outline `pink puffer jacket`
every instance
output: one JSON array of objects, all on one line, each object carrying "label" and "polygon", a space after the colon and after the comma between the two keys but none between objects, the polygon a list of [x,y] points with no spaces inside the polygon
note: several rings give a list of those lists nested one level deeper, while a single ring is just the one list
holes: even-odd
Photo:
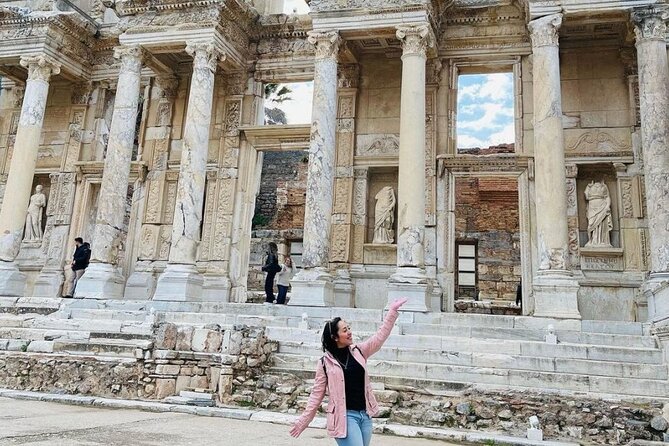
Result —
[{"label": "pink puffer jacket", "polygon": [[[313,419],[327,391],[329,402],[327,406],[327,432],[331,437],[340,438],[346,438],[347,432],[345,390],[344,375],[342,367],[330,353],[326,352],[323,358],[323,362],[319,360],[317,366],[314,384],[305,411],[294,424],[302,432]],[[369,417],[375,416],[378,412],[378,404],[374,396],[366,366],[366,360],[378,351],[389,336],[398,316],[398,311],[390,309],[387,314],[381,327],[373,336],[361,343],[350,347],[351,355],[365,368],[365,386],[366,408]],[[325,370],[322,366],[325,362]]]}]

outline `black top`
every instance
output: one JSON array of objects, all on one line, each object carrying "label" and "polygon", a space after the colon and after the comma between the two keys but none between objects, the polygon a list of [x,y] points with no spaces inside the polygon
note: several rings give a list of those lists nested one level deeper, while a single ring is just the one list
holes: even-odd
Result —
[{"label": "black top", "polygon": [[346,410],[355,410],[359,411],[366,410],[365,385],[365,371],[361,364],[357,361],[351,353],[349,347],[337,349],[334,356],[339,362],[344,372],[346,405]]},{"label": "black top", "polygon": [[76,248],[73,258],[74,263],[71,270],[81,270],[87,268],[89,264],[91,252],[89,242],[85,242]]},{"label": "black top", "polygon": [[272,252],[268,252],[266,257],[264,267],[263,265],[262,270],[271,274],[279,272],[281,268],[278,262],[278,256]]}]

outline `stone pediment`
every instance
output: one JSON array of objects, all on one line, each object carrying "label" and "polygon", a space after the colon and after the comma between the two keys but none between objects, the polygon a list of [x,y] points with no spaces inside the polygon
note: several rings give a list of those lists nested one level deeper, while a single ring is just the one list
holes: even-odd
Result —
[{"label": "stone pediment", "polygon": [[632,147],[631,134],[628,128],[618,128],[598,129],[565,129],[565,151],[567,156],[611,156],[630,155],[632,152]]}]

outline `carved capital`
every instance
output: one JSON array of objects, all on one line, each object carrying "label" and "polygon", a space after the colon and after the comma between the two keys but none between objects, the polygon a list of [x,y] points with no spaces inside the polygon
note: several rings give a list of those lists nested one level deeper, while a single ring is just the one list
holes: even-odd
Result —
[{"label": "carved capital", "polygon": [[434,39],[432,34],[428,25],[403,25],[397,27],[396,36],[401,42],[403,50],[403,56],[408,55],[418,55],[426,57],[427,49],[434,47]]},{"label": "carved capital", "polygon": [[338,84],[339,88],[357,88],[359,81],[359,64],[342,64],[338,66]]},{"label": "carved capital", "polygon": [[138,44],[133,46],[122,46],[114,48],[114,59],[120,59],[121,63],[120,72],[126,72],[139,73],[141,70],[143,61],[145,57],[145,52]]},{"label": "carved capital", "polygon": [[162,99],[171,99],[176,97],[178,88],[179,80],[176,76],[156,76],[156,86],[160,89],[159,96]]},{"label": "carved capital", "polygon": [[553,14],[548,16],[542,17],[529,22],[528,29],[529,30],[533,48],[536,48],[544,46],[558,46],[559,42],[559,29],[562,23],[562,14]]},{"label": "carved capital", "polygon": [[55,61],[49,57],[44,55],[38,55],[34,56],[22,56],[20,60],[20,65],[28,69],[28,80],[38,80],[48,82],[51,76],[59,74],[60,70],[61,64]]},{"label": "carved capital", "polygon": [[631,19],[634,24],[634,29],[636,37],[637,43],[647,40],[665,40],[665,36],[667,29],[666,22],[669,17],[669,10],[652,6],[636,9],[631,14]]},{"label": "carved capital", "polygon": [[219,61],[223,61],[226,57],[225,54],[221,53],[213,42],[192,41],[187,43],[185,51],[194,58],[194,69],[208,69],[215,73]]},{"label": "carved capital", "polygon": [[576,178],[578,174],[578,165],[574,164],[565,164],[565,169],[566,177],[569,178]]},{"label": "carved capital", "polygon": [[315,60],[330,59],[337,60],[338,56],[339,48],[342,42],[342,40],[337,31],[328,31],[324,32],[314,31],[309,31],[307,40],[315,47]]}]

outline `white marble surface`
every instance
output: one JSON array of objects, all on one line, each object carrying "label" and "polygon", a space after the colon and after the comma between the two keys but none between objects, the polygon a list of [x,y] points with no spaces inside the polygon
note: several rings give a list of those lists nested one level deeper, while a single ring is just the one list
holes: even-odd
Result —
[{"label": "white marble surface", "polygon": [[195,264],[200,237],[205,183],[205,175],[209,138],[209,130],[211,122],[214,87],[214,79],[217,63],[221,56],[212,42],[190,42],[185,49],[194,59],[182,149],[176,203],[173,220],[172,241],[169,258],[170,263],[185,264]]},{"label": "white marble surface", "polygon": [[103,175],[99,201],[91,247],[91,261],[110,264],[116,263],[116,252],[124,231],[122,229],[126,212],[127,190],[134,139],[140,89],[140,73],[142,65],[142,49],[138,47],[120,47],[115,49],[115,57],[120,59],[121,63],[107,148]]},{"label": "white marble surface", "polygon": [[336,32],[319,33],[311,32],[309,38],[310,42],[315,45],[316,51],[312,113],[312,124],[310,142],[304,229],[304,249],[302,260],[304,268],[327,267],[329,258],[329,241],[331,228],[330,219],[333,203],[337,86],[337,56],[340,39]]},{"label": "white marble surface", "polygon": [[91,264],[82,278],[78,281],[75,293],[76,297],[97,298],[122,298],[125,281],[116,266],[119,248],[125,236],[124,221],[126,213],[127,189],[130,173],[140,90],[140,77],[144,53],[142,48],[137,46],[115,48],[114,57],[121,61],[104,167],[91,246]]},{"label": "white marble surface", "polygon": [[11,159],[0,216],[0,261],[9,262],[14,260],[18,254],[24,227],[27,206],[32,192],[31,188],[33,180],[49,88],[49,81],[52,75],[60,73],[60,65],[47,57],[41,56],[25,56],[21,58],[21,65],[28,69],[28,74],[14,146],[21,150],[14,150]]}]

